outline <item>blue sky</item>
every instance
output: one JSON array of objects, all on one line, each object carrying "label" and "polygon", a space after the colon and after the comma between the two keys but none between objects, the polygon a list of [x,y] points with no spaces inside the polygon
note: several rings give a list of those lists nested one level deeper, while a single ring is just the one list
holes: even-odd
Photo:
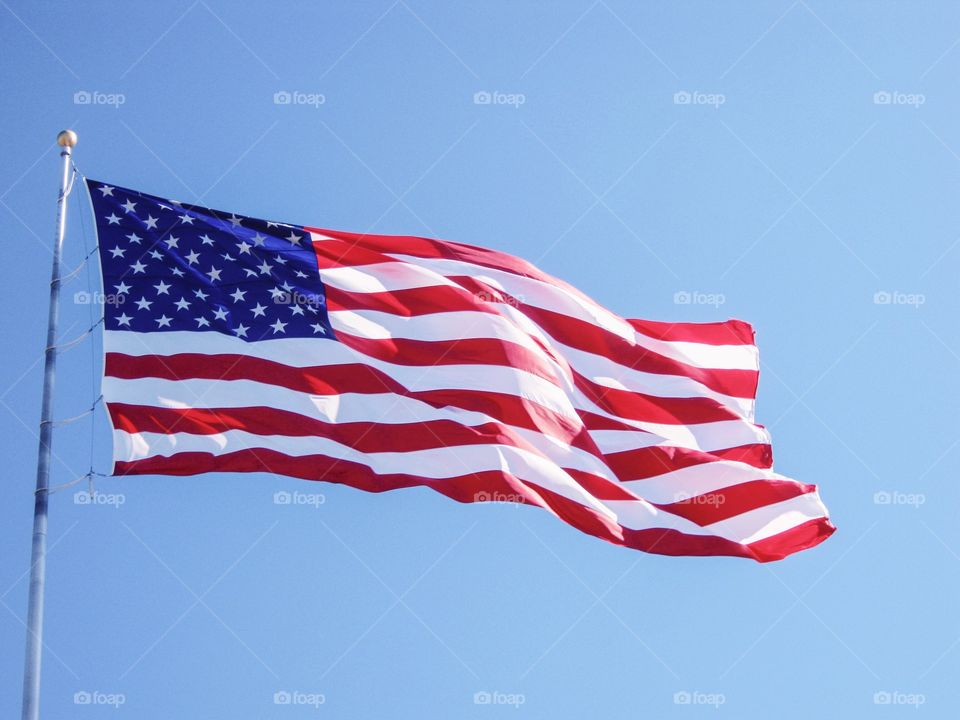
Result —
[{"label": "blue sky", "polygon": [[[587,714],[615,718],[868,716],[912,711],[935,718],[957,715],[960,660],[960,530],[956,524],[960,347],[956,282],[960,252],[959,7],[952,3],[574,1],[451,3],[411,0],[352,3],[4,3],[0,9],[3,162],[0,166],[4,361],[0,397],[7,488],[0,509],[0,714],[18,713],[46,303],[58,173],[55,132],[70,125],[80,134],[76,163],[91,178],[252,216],[348,230],[438,236],[510,251],[575,284],[621,315],[663,320],[746,319],[756,326],[763,364],[757,417],[772,430],[779,471],[819,486],[839,531],[823,545],[777,564],[645,555],[593,540],[534,508],[459,505],[422,489],[380,495],[262,475],[97,479],[104,505],[77,505],[72,488],[52,496],[42,711],[49,717],[566,717]],[[109,466],[109,436],[101,410],[56,432],[54,485]],[[97,394],[100,345],[97,336],[61,356],[56,399],[57,417],[81,414]],[[94,244],[87,200],[79,186],[71,200],[65,267],[74,268]],[[61,336],[72,339],[90,326],[95,310],[73,299],[97,278],[82,271],[64,291]],[[276,506],[272,495],[281,490],[314,494],[312,504]],[[291,705],[275,706],[275,693],[297,693]]]}]

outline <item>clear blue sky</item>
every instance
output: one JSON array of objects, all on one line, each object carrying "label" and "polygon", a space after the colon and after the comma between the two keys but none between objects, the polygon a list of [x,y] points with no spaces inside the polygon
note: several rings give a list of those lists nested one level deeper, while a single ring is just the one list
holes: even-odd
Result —
[{"label": "clear blue sky", "polygon": [[[574,284],[622,315],[667,320],[746,319],[756,326],[763,365],[757,417],[772,429],[779,471],[819,485],[839,531],[822,546],[775,564],[644,555],[600,542],[531,507],[460,505],[422,489],[380,495],[262,475],[99,480],[96,488],[115,504],[78,505],[71,488],[52,497],[42,709],[48,717],[420,718],[563,717],[858,717],[919,709],[925,717],[955,717],[960,707],[960,529],[957,524],[960,211],[960,6],[945,2],[626,2],[622,0],[452,3],[422,0],[321,3],[35,3],[3,1],[0,10],[3,162],[0,171],[4,347],[0,415],[6,469],[0,515],[0,715],[19,714],[30,535],[48,279],[58,172],[54,134],[67,125],[79,131],[76,161],[89,177],[257,217],[350,230],[440,236],[517,253]],[[99,339],[65,353],[58,368],[57,416],[74,416],[90,404],[99,371]],[[53,483],[68,482],[90,466],[90,418],[57,430]],[[93,243],[87,202],[79,186],[71,203],[65,267],[74,267]],[[62,337],[73,337],[90,325],[91,307],[72,302],[88,281],[83,272],[64,292]],[[109,436],[99,409],[92,443],[94,468],[109,469]],[[272,494],[282,490],[324,494],[322,506],[275,506]],[[676,304],[682,292],[714,296],[715,303]],[[298,705],[275,706],[274,693],[296,691]],[[488,105],[473,102],[477,92],[499,92]],[[274,104],[284,90],[297,102]]]}]

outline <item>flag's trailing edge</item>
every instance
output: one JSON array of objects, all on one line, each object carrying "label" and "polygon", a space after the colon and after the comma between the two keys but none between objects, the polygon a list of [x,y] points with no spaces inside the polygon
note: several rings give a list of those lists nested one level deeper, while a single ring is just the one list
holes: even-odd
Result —
[{"label": "flag's trailing edge", "polygon": [[752,328],[742,321],[696,324],[621,319],[574,288],[516,257],[472,246],[417,237],[362,235],[246,218],[88,180],[96,222],[105,297],[103,397],[114,428],[114,474],[191,475],[210,471],[263,472],[338,483],[373,492],[424,485],[461,502],[510,501],[540,506],[582,531],[630,548],[666,555],[728,555],[771,561],[818,544],[835,531],[815,487],[773,473],[769,434],[753,420],[759,366]]}]

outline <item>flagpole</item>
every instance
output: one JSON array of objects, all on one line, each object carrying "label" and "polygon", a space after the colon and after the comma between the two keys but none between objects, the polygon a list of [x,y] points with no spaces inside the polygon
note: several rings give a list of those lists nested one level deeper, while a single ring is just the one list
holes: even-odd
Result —
[{"label": "flagpole", "polygon": [[67,196],[70,183],[72,149],[77,142],[77,135],[71,129],[58,133],[57,142],[61,148],[62,172],[58,201],[56,239],[53,250],[53,258],[49,297],[48,322],[45,353],[38,460],[36,483],[28,607],[26,648],[23,687],[22,720],[39,720],[39,711],[46,549],[48,494],[52,439],[52,398],[55,378],[57,329],[59,310],[61,256],[65,233],[67,209]]}]

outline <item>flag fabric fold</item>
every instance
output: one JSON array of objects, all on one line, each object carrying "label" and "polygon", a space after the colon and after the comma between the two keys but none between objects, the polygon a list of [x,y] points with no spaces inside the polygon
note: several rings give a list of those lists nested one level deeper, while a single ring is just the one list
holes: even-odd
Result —
[{"label": "flag fabric fold", "polygon": [[769,433],[753,419],[760,362],[752,328],[745,322],[669,323],[621,319],[576,289],[514,256],[458,243],[416,237],[355,234],[243,217],[87,180],[95,215],[104,288],[104,400],[113,426],[114,474],[191,475],[206,472],[264,472],[347,485],[372,492],[424,485],[461,502],[515,502],[539,506],[584,532],[627,547],[664,555],[725,555],[772,561],[817,544],[834,532],[816,487],[774,473]]}]

